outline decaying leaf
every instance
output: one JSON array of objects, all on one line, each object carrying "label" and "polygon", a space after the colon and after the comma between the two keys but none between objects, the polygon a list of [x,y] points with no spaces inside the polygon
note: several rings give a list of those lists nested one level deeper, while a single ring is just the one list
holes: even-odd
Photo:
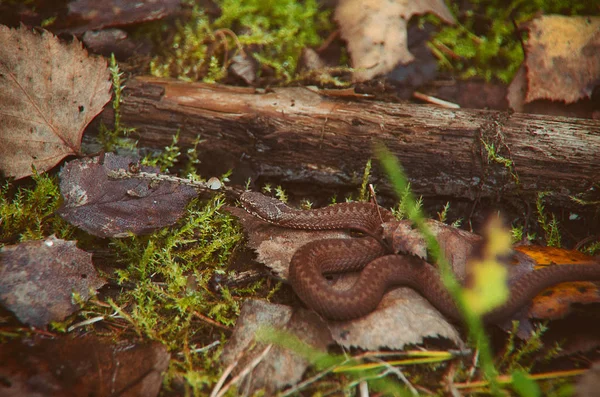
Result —
[{"label": "decaying leaf", "polygon": [[407,22],[415,14],[434,13],[447,23],[454,23],[454,18],[442,0],[419,0],[415,1],[403,0],[340,0],[335,11],[335,18],[340,26],[341,36],[348,42],[348,50],[351,56],[353,68],[357,69],[354,74],[354,80],[359,82],[369,80],[378,75],[387,73],[400,63],[405,64],[411,62],[414,58],[408,49],[407,38]]},{"label": "decaying leaf", "polygon": [[31,241],[12,246],[4,246],[0,252],[0,301],[2,305],[13,312],[21,322],[38,327],[45,327],[50,321],[60,321],[81,308],[73,298],[73,293],[77,294],[83,302],[89,299],[91,292],[103,286],[106,282],[97,273],[91,262],[91,254],[77,248],[74,241],[65,241],[51,236],[45,240]]},{"label": "decaying leaf", "polygon": [[[137,235],[149,233],[159,228],[173,224],[181,217],[189,201],[196,196],[196,192],[192,187],[165,181],[158,182],[136,179],[123,179],[117,180],[109,179],[108,172],[123,169],[129,169],[130,164],[137,164],[137,159],[107,153],[104,157],[89,158],[71,161],[65,165],[60,174],[60,189],[65,201],[58,213],[70,223],[79,227],[91,234],[101,237],[124,237],[132,233]],[[140,171],[157,173],[158,168],[142,166]]]},{"label": "decaying leaf", "polygon": [[593,89],[599,84],[600,74],[600,17],[568,16],[550,15],[537,18],[529,24],[529,37],[525,49],[528,86],[525,102],[530,102],[539,99],[559,100],[569,103],[591,96]]},{"label": "decaying leaf", "polygon": [[158,395],[162,383],[163,373],[168,367],[170,355],[165,347],[159,343],[138,344],[126,343],[116,344],[109,338],[103,339],[91,336],[80,338],[64,336],[55,339],[47,339],[37,338],[33,340],[14,343],[5,343],[0,350],[0,395],[8,397],[27,396],[68,396],[94,396],[98,397],[119,396],[146,396],[150,397]]},{"label": "decaying leaf", "polygon": [[53,167],[66,156],[79,153],[83,131],[89,122],[99,113],[110,98],[110,82],[105,60],[98,58],[90,58],[77,39],[69,44],[60,43],[58,39],[48,32],[36,33],[23,27],[16,29],[0,26],[0,96],[0,171],[18,179],[31,175],[33,165],[38,171],[45,171]]},{"label": "decaying leaf", "polygon": [[[402,350],[407,345],[422,344],[425,338],[446,338],[460,347],[465,347],[457,329],[444,318],[428,301],[417,292],[409,288],[396,288],[385,295],[376,310],[366,316],[349,321],[340,322],[328,321],[328,326],[336,343],[347,348],[356,347],[368,350],[377,350],[381,348],[387,348],[395,350]],[[336,284],[341,289],[343,284],[350,286],[355,282],[348,276]]]},{"label": "decaying leaf", "polygon": [[[535,298],[529,312],[530,317],[551,320],[561,318],[567,315],[570,311],[572,303],[581,303],[583,304],[600,302],[600,291],[597,283],[591,282],[570,282],[568,283],[562,283],[547,289]],[[575,250],[569,250],[551,247],[531,246],[522,246],[514,248],[531,259],[537,268],[559,264],[586,264],[597,263],[593,258]]]},{"label": "decaying leaf", "polygon": [[269,328],[285,332],[290,336],[301,340],[316,349],[325,352],[328,345],[333,342],[325,324],[316,314],[305,310],[294,311],[288,306],[273,304],[257,300],[249,300],[244,303],[233,334],[225,346],[221,359],[225,366],[233,366],[232,377],[246,370],[247,372],[240,380],[238,386],[239,390],[248,390],[248,394],[252,395],[255,391],[264,389],[266,395],[272,395],[287,385],[293,385],[300,381],[309,364],[307,360],[289,349],[279,346],[271,346],[256,342],[255,337],[256,333]]}]

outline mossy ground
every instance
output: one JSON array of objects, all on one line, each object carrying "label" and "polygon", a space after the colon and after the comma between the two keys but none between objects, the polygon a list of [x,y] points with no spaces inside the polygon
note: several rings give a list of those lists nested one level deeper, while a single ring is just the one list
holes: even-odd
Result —
[{"label": "mossy ground", "polygon": [[584,15],[597,15],[597,6],[591,3],[572,0],[534,0],[530,1],[514,0],[509,1],[495,0],[473,0],[467,4],[459,2],[446,2],[457,20],[457,26],[443,26],[433,18],[425,16],[426,20],[434,21],[442,28],[434,36],[430,43],[430,48],[436,53],[441,67],[465,78],[479,78],[488,81],[494,80],[509,83],[522,63],[524,56],[522,45],[527,36],[524,24],[539,14]]},{"label": "mossy ground", "polygon": [[301,3],[294,0],[247,0],[243,1],[231,0],[218,0],[214,2],[220,7],[221,13],[217,18],[211,18],[193,2],[188,17],[176,25],[176,31],[169,46],[163,48],[163,54],[154,58],[149,65],[151,74],[161,77],[171,76],[186,80],[212,82],[219,81],[227,76],[227,69],[236,55],[250,62],[259,63],[258,77],[266,75],[283,82],[288,82],[295,76],[298,62],[303,48],[318,46],[333,26],[329,18],[330,11],[319,10],[316,0],[307,0]]},{"label": "mossy ground", "polygon": [[[118,338],[155,340],[165,345],[173,355],[164,383],[166,391],[178,387],[189,395],[206,395],[220,376],[219,355],[237,318],[242,302],[249,297],[269,298],[277,287],[269,288],[263,280],[232,291],[225,287],[215,292],[207,285],[212,275],[226,272],[233,255],[242,244],[242,232],[236,222],[223,208],[225,202],[221,195],[204,202],[196,200],[189,205],[185,216],[175,226],[162,229],[149,236],[135,236],[107,241],[93,238],[69,225],[54,213],[61,202],[57,177],[46,174],[33,176],[30,185],[17,186],[5,181],[0,192],[0,245],[41,238],[54,234],[60,238],[77,240],[91,251],[108,251],[110,266],[103,267],[106,277],[121,288],[118,294],[101,296],[87,303],[79,313],[63,322],[52,325],[54,332],[64,332],[69,326],[90,318],[103,316],[105,321],[76,328],[74,332],[100,332]],[[231,57],[230,50],[252,46],[252,58],[260,65],[260,73],[272,75],[281,82],[288,82],[296,78],[296,67],[301,49],[307,46],[317,46],[333,28],[327,11],[320,11],[315,1],[306,1],[301,5],[294,1],[245,1],[219,0],[223,14],[213,19],[197,7],[191,7],[188,18],[179,25],[169,48],[154,59],[151,68],[154,74],[175,76],[190,80],[219,81],[224,78]],[[432,40],[433,48],[445,47],[459,55],[459,61],[449,60],[445,65],[461,75],[509,81],[523,56],[520,47],[521,35],[514,26],[540,10],[572,14],[589,12],[581,2],[546,0],[501,2],[497,0],[473,1],[470,10],[459,10],[454,2],[451,6],[460,23],[457,27],[446,27]],[[539,331],[528,343],[520,344],[510,337],[502,355],[495,358],[494,367],[502,373],[528,372],[535,361],[532,354],[539,350]],[[315,364],[314,374],[323,369],[328,375],[313,383],[316,394],[325,390],[348,391],[356,385],[356,376],[333,374],[331,365],[349,365],[345,358],[315,356],[305,353]],[[113,130],[104,130],[102,142],[108,150],[132,144],[122,138],[127,130],[118,119],[122,82],[114,59],[111,68],[115,98],[113,105],[117,119]],[[186,151],[184,161],[175,138],[173,144],[159,156],[146,158],[146,163],[158,165],[164,170],[180,165],[185,176],[193,171],[198,158],[194,149]],[[537,203],[537,221],[547,241],[560,245],[560,231],[555,217],[546,213],[541,194]],[[413,385],[440,383],[439,377],[431,378],[443,364],[431,363],[405,369],[404,374]],[[465,360],[455,360],[455,381],[470,379],[473,366]],[[356,197],[366,200],[370,163]],[[561,381],[559,377],[543,393],[560,393]],[[294,344],[284,337],[275,337],[274,341],[301,350],[306,348]],[[381,371],[363,372],[358,374],[375,382]],[[379,387],[384,390],[398,390],[394,381]],[[514,238],[522,238],[523,226],[513,229]],[[0,333],[0,340],[5,341],[16,336],[12,333]],[[446,219],[448,208],[440,211],[440,218]],[[412,209],[400,207],[404,216]],[[282,199],[286,193],[279,188],[278,195]],[[362,363],[361,358],[350,365]]]},{"label": "mossy ground", "polygon": [[[194,200],[189,205],[185,216],[173,227],[163,228],[148,236],[133,236],[123,239],[95,239],[67,224],[54,213],[61,201],[56,178],[48,175],[35,175],[31,186],[17,188],[6,182],[0,197],[0,213],[11,229],[3,229],[2,241],[8,243],[41,238],[53,233],[65,238],[81,240],[87,249],[93,252],[110,252],[107,259],[97,261],[96,265],[113,284],[121,286],[118,293],[103,294],[82,305],[82,311],[63,322],[51,324],[53,332],[92,332],[122,339],[159,341],[173,354],[164,382],[165,392],[183,393],[187,395],[206,395],[218,380],[221,369],[219,358],[223,347],[239,314],[242,302],[249,297],[269,299],[279,286],[270,289],[263,280],[230,290],[225,286],[216,291],[208,285],[213,274],[227,274],[232,255],[243,245],[243,233],[235,220],[224,210],[225,200],[220,194],[207,201]],[[471,377],[472,363],[449,352],[430,352],[399,358],[389,357],[382,353],[380,364],[374,365],[372,356],[323,355],[297,343],[284,334],[262,335],[263,340],[289,347],[304,355],[314,366],[312,373],[316,380],[305,385],[306,389],[315,392],[327,390],[353,390],[359,380],[367,380],[375,390],[404,394],[402,382],[380,377],[388,366],[385,361],[401,359],[404,367],[403,375],[415,386],[440,382],[436,374],[443,373],[451,365],[454,369],[453,382],[460,384]],[[539,360],[538,352],[543,348],[540,338],[545,328],[541,327],[526,343],[518,342],[512,335],[507,341],[502,354],[489,359],[494,371],[519,377],[521,373],[528,373]],[[561,395],[570,382],[558,374],[554,379],[541,385],[544,395]],[[404,189],[402,212],[412,219],[420,206],[410,199]],[[367,164],[357,198],[366,199],[371,166]],[[181,156],[175,140],[162,161],[178,160]],[[498,387],[529,384],[527,379],[500,381]],[[537,216],[545,219],[540,229],[551,228],[542,204]],[[78,325],[99,315],[105,320],[92,324]],[[285,200],[285,192],[279,187],[272,190]],[[14,333],[0,335],[4,342],[15,337]],[[548,353],[548,360],[556,354],[556,349]],[[482,388],[490,387],[483,382]]]},{"label": "mossy ground", "polygon": [[[221,14],[217,17],[209,15],[192,1],[189,2],[190,12],[176,25],[176,34],[169,36],[167,45],[162,44],[162,55],[156,56],[150,63],[151,74],[161,77],[177,77],[183,80],[213,82],[223,81],[228,75],[228,68],[235,56],[250,59],[258,65],[257,78],[266,77],[269,83],[287,84],[303,77],[298,74],[297,66],[303,48],[316,48],[335,29],[330,17],[332,10],[320,9],[315,0],[300,2],[293,0],[276,1],[246,0],[219,0],[215,2],[220,8]],[[468,3],[446,2],[458,23],[454,26],[445,25],[433,15],[418,16],[418,23],[433,22],[439,29],[429,42],[429,47],[437,56],[440,68],[462,78],[478,78],[490,81],[510,82],[523,61],[524,56],[522,45],[528,36],[524,24],[540,13],[568,15],[594,15],[598,11],[593,3],[570,0],[541,0],[527,1],[475,0]],[[324,72],[316,82],[339,85],[342,81]],[[342,53],[338,67],[348,72],[347,58]]]}]

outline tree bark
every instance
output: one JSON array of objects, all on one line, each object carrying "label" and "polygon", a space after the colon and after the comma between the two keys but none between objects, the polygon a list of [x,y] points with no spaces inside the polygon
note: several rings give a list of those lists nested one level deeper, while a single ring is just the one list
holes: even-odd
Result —
[{"label": "tree bark", "polygon": [[[254,173],[283,182],[298,182],[324,185],[330,188],[353,187],[359,184],[365,164],[372,156],[375,142],[383,143],[402,162],[415,193],[424,197],[441,196],[471,199],[492,198],[533,200],[539,192],[552,192],[548,197],[552,204],[568,207],[575,207],[570,195],[598,200],[600,177],[600,121],[481,110],[450,110],[432,106],[381,102],[361,98],[357,95],[342,97],[327,91],[315,92],[307,88],[280,88],[262,90],[147,78],[129,80],[121,107],[123,124],[137,129],[142,146],[161,148],[170,144],[174,133],[180,131],[180,147],[188,147],[198,135],[203,139],[198,149],[206,171],[218,174],[230,168],[242,173],[249,167]],[[381,189],[386,183],[376,166],[372,177]],[[112,122],[112,113],[108,111],[101,116],[106,123]]]}]

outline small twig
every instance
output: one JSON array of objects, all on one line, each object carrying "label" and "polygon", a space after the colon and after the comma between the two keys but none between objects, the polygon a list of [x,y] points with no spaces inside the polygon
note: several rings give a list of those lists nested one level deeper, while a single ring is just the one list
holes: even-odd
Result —
[{"label": "small twig", "polygon": [[133,172],[123,169],[117,170],[110,170],[107,174],[110,179],[129,179],[133,178],[151,181],[152,182],[169,182],[189,186],[201,192],[212,192],[222,190],[233,197],[238,197],[241,192],[237,189],[223,185],[218,178],[214,177],[205,182],[188,178],[182,178],[171,175],[146,172],[141,171],[137,172]]},{"label": "small twig", "polygon": [[368,382],[367,382],[363,380],[359,384],[360,397],[369,397],[369,395]]},{"label": "small twig", "polygon": [[93,324],[100,321],[102,321],[106,318],[103,316],[98,316],[73,324],[67,328],[67,332],[70,332],[77,328]]},{"label": "small twig", "polygon": [[380,207],[377,203],[377,197],[374,189],[372,184],[369,184],[368,187],[369,187],[369,191],[371,196],[371,200],[377,210],[381,223],[384,223],[383,218],[380,211]]},{"label": "small twig", "polygon": [[585,245],[597,239],[600,239],[600,235],[591,235],[581,240],[575,245],[574,250],[579,250]]},{"label": "small twig", "polygon": [[[214,347],[219,345],[221,342],[218,340],[217,340],[206,346],[192,350],[189,352],[197,354],[208,350]],[[181,356],[185,355],[185,353],[183,352],[179,352],[178,355]]]},{"label": "small twig", "polygon": [[415,91],[413,92],[413,97],[424,101],[430,103],[446,108],[453,109],[459,109],[460,105],[431,96]]},{"label": "small twig", "polygon": [[212,390],[210,397],[215,397],[220,391],[225,381],[236,366],[237,366],[238,360],[234,360],[224,371]]},{"label": "small twig", "polygon": [[413,395],[417,396],[419,393],[415,388],[405,376],[402,371],[398,368],[389,364],[384,360],[378,359],[380,358],[376,358],[371,360],[382,364],[386,367],[388,373],[394,374],[397,378],[401,380],[410,391]]},{"label": "small twig", "polygon": [[479,358],[479,349],[477,349],[473,357],[473,362],[471,368],[468,372],[468,376],[467,379],[470,380],[474,377],[474,375],[475,371],[478,366]]},{"label": "small twig", "polygon": [[[216,30],[214,33],[215,36],[223,36],[223,38],[227,35],[231,36],[232,38],[235,42],[239,52],[245,59],[247,56],[242,45],[239,40],[238,36],[231,30],[227,28],[223,28]],[[225,40],[225,47],[227,53],[227,44]]]},{"label": "small twig", "polygon": [[310,384],[316,382],[316,381],[330,373],[333,369],[337,367],[342,364],[336,364],[332,366],[307,379],[302,382],[298,383],[294,386],[287,390],[283,393],[278,396],[281,397],[286,397],[296,393],[303,389]]},{"label": "small twig", "polygon": [[231,328],[215,321],[203,315],[196,311],[192,312],[196,317],[202,321],[227,331],[231,332],[232,330]]},{"label": "small twig", "polygon": [[206,189],[217,190],[220,186],[216,189],[212,189],[207,182],[194,180],[187,178],[181,178],[166,174],[151,173],[142,171],[136,172],[131,172],[124,169],[117,170],[112,170],[108,172],[108,177],[111,179],[128,179],[133,178],[160,182],[164,181],[190,186],[197,189]]},{"label": "small twig", "polygon": [[331,44],[340,34],[340,30],[338,29],[333,32],[326,38],[321,46],[316,49],[317,54],[318,53],[322,52],[328,48]]},{"label": "small twig", "polygon": [[[224,378],[225,372],[219,380],[217,384],[211,393],[210,397],[222,397],[233,384],[235,384],[253,370],[266,356],[270,351],[273,346],[272,344],[269,344],[263,351],[260,355],[250,362],[238,375],[233,378],[220,390],[219,389],[223,383],[226,376]],[[233,367],[230,369],[231,365],[225,370],[228,371],[227,376],[233,369]],[[234,362],[233,366],[235,366]]]}]

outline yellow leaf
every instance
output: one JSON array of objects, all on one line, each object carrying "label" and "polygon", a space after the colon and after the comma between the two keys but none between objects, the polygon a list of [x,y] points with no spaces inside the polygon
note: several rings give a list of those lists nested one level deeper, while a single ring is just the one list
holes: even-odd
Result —
[{"label": "yellow leaf", "polygon": [[507,284],[508,274],[506,267],[498,259],[499,256],[508,254],[511,250],[511,237],[509,231],[503,227],[499,219],[494,217],[488,224],[486,232],[486,245],[483,250],[483,258],[471,260],[468,264],[468,268],[471,272],[472,285],[464,290],[464,295],[466,302],[476,314],[483,314],[488,312],[501,305],[508,299],[509,293],[509,289]]}]

